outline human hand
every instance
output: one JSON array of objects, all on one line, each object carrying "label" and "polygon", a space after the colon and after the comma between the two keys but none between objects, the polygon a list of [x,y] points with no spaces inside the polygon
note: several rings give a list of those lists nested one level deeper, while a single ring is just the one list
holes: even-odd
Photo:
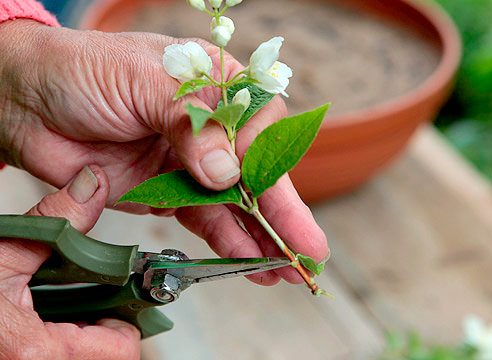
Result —
[{"label": "human hand", "polygon": [[[209,121],[197,138],[193,136],[184,104],[188,102],[208,110],[215,107],[220,98],[220,90],[210,88],[176,101],[171,101],[180,84],[163,70],[162,57],[164,48],[171,43],[187,41],[154,34],[136,33],[109,34],[48,27],[25,19],[0,24],[0,51],[8,56],[1,60],[0,98],[6,101],[0,133],[0,149],[8,150],[5,160],[58,187],[62,186],[81,168],[88,164],[98,164],[108,175],[111,186],[107,204],[111,207],[123,193],[150,177],[184,166],[195,179],[208,188],[220,190],[230,187],[239,180],[239,167],[226,135],[219,123]],[[280,256],[279,251],[266,233],[243,214],[239,215],[247,226],[249,234],[240,227],[233,215],[234,208],[225,206],[180,208],[172,211],[151,209],[142,205],[119,204],[118,209],[143,214],[174,215],[186,227],[207,241],[213,250],[224,257]],[[286,175],[259,199],[264,216],[294,251],[313,257],[318,263],[328,255],[326,237],[316,224],[309,210],[300,199]],[[237,142],[238,153],[242,154],[260,131],[286,114],[284,103],[278,96],[239,131]],[[281,276],[290,282],[303,282],[293,269],[287,268],[249,277],[255,282],[267,285],[277,283]],[[229,55],[226,59],[226,77],[230,77],[242,70],[242,66]],[[202,40],[195,40],[205,48],[216,65],[219,61],[218,48]]]},{"label": "human hand", "polygon": [[[40,266],[50,255],[50,248],[43,244],[26,240],[0,239],[0,310],[0,358],[9,360],[26,359],[114,360],[118,359],[133,360],[139,358],[139,349],[140,333],[135,327],[122,321],[113,319],[102,319],[94,325],[61,323],[44,323],[33,309],[33,303],[28,283]],[[84,233],[92,228],[103,210],[109,190],[107,177],[99,167],[91,165],[90,170],[85,167],[74,180],[57,192],[47,196],[26,214],[32,215],[64,217],[71,221],[72,226]]]}]

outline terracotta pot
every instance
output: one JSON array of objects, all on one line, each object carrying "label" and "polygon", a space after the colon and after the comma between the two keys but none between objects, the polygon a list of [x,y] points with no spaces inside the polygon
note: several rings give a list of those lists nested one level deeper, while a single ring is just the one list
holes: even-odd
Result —
[{"label": "terracotta pot", "polygon": [[[450,93],[461,56],[461,44],[459,35],[453,23],[443,11],[429,2],[420,2],[409,0],[338,0],[342,3],[352,5],[357,11],[370,13],[388,19],[396,25],[412,29],[424,37],[439,51],[439,64],[431,75],[415,89],[395,99],[361,110],[344,113],[330,117],[323,125],[317,138],[309,151],[297,167],[291,172],[291,176],[301,196],[306,202],[311,203],[358,187],[398,155],[402,151],[419,124],[433,120]],[[81,24],[81,28],[114,32],[123,31],[130,25],[137,10],[145,1],[131,0],[100,0],[89,9]]]}]

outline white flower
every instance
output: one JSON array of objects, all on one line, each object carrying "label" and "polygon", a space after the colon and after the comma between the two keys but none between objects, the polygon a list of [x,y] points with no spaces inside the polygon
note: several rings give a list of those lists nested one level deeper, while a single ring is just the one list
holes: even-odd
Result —
[{"label": "white flower", "polygon": [[235,30],[235,26],[233,20],[229,18],[224,16],[220,16],[219,19],[219,23],[217,24],[216,18],[212,18],[210,26],[210,30],[212,31],[218,26],[222,26],[226,27],[229,31],[231,35],[233,34]]},{"label": "white flower", "polygon": [[236,104],[243,105],[244,107],[244,111],[246,111],[250,105],[251,100],[251,96],[249,91],[246,87],[236,93],[232,100],[232,104]]},{"label": "white flower", "polygon": [[202,47],[195,42],[189,42],[183,45],[179,44],[173,44],[166,47],[163,57],[163,64],[169,75],[177,79],[182,83],[193,79],[200,78],[205,74],[210,74],[212,67],[212,63],[211,59]]},{"label": "white flower", "polygon": [[492,325],[486,326],[483,320],[478,317],[474,315],[468,315],[464,321],[464,342],[469,345],[475,348],[478,352],[477,359],[482,360],[492,360]]},{"label": "white flower", "polygon": [[220,47],[224,47],[227,45],[231,38],[231,34],[228,28],[224,26],[219,25],[214,28],[211,33],[211,39],[214,44]]},{"label": "white flower", "polygon": [[212,7],[215,8],[220,8],[221,4],[222,4],[222,0],[208,0]]},{"label": "white flower", "polygon": [[192,7],[198,10],[203,11],[204,11],[206,7],[205,6],[204,0],[187,0],[188,4]]},{"label": "white flower", "polygon": [[292,77],[292,70],[285,64],[278,61],[279,53],[280,48],[284,39],[281,37],[275,37],[270,40],[261,44],[251,56],[249,65],[246,70],[249,76],[259,82],[258,86],[268,92],[276,94],[280,93],[285,96],[288,97],[288,96],[285,90],[289,84],[289,78]]},{"label": "white flower", "polygon": [[226,5],[230,7],[237,5],[243,1],[241,0],[226,0]]}]

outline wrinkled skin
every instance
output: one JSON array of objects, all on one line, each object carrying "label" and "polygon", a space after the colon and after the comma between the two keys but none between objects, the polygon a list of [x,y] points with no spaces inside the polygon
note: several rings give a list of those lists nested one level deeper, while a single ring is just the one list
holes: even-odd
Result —
[{"label": "wrinkled skin", "polygon": [[[0,23],[0,160],[24,169],[35,176],[59,188],[64,187],[85,165],[94,165],[109,179],[103,190],[107,192],[106,207],[110,208],[122,194],[148,178],[183,166],[203,185],[214,190],[222,190],[235,184],[239,179],[239,175],[221,183],[213,182],[200,167],[200,161],[210,150],[223,149],[230,152],[231,148],[224,131],[219,124],[209,121],[198,137],[194,137],[183,106],[188,102],[209,110],[215,108],[221,93],[216,89],[209,88],[174,102],[172,98],[179,86],[178,82],[165,73],[161,62],[163,50],[169,44],[190,41],[153,34],[141,33],[110,34],[48,27],[29,20],[17,20]],[[275,244],[253,219],[232,206],[191,207],[169,210],[157,210],[141,205],[119,204],[117,209],[138,214],[150,213],[162,216],[175,216],[180,223],[205,240],[219,256],[229,257],[281,256]],[[328,255],[326,239],[307,208],[299,198],[288,177],[284,176],[259,199],[260,207],[265,217],[292,249],[320,261]],[[36,316],[30,309],[30,298],[26,285],[30,276],[45,259],[47,250],[29,242],[4,241],[0,261],[0,274],[7,272],[10,277],[0,277],[0,290],[17,278],[9,288],[17,294],[13,297],[2,294],[1,302],[10,302],[11,312],[2,312],[2,327],[22,321],[22,316]],[[286,115],[284,102],[277,96],[240,130],[236,144],[240,160],[250,143],[261,130]],[[262,285],[273,285],[282,278],[292,283],[303,282],[293,268],[283,269],[249,276],[250,280]],[[213,77],[220,80],[218,48],[202,40],[196,40],[206,49],[214,63]],[[87,205],[82,212],[91,219],[80,230],[87,231],[96,221],[101,209]],[[244,68],[227,54],[225,74],[228,79]],[[9,267],[10,251],[21,260],[24,254],[31,259],[31,267]],[[38,318],[32,329],[49,331],[59,325],[42,324]],[[126,334],[105,333],[110,340],[133,335],[130,330]],[[22,344],[22,334],[14,332],[9,338],[14,347],[17,340]],[[233,214],[240,216],[248,230],[249,234],[239,226]],[[74,333],[68,330],[63,334],[74,339],[78,330],[67,325]],[[71,219],[70,213],[60,213],[55,206],[53,212]]]}]

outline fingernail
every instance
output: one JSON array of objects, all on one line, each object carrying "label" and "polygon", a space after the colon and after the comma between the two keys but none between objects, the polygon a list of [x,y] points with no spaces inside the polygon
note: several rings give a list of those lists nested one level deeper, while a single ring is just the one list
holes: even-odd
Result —
[{"label": "fingernail", "polygon": [[204,172],[213,182],[218,183],[222,183],[232,178],[240,173],[239,161],[235,155],[231,154],[224,150],[213,150],[207,154],[203,157],[200,163],[201,167]]},{"label": "fingernail", "polygon": [[75,178],[69,187],[68,192],[75,201],[79,203],[85,203],[93,196],[96,191],[98,187],[98,181],[96,177],[87,165],[79,173]]}]

